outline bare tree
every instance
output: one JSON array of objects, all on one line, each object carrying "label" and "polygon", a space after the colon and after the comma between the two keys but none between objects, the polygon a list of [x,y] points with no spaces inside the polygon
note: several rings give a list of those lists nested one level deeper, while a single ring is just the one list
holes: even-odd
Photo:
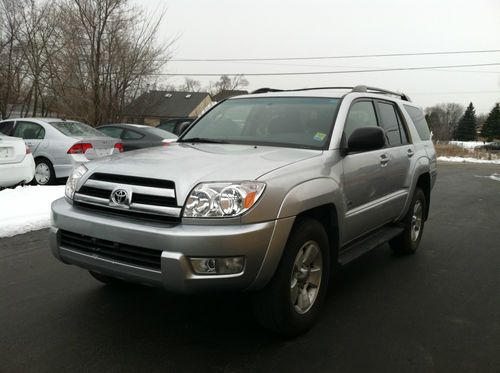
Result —
[{"label": "bare tree", "polygon": [[200,92],[202,88],[200,81],[186,77],[185,80],[184,84],[180,85],[177,89],[181,91],[194,92]]},{"label": "bare tree", "polygon": [[229,90],[235,90],[246,87],[250,84],[246,78],[241,74],[232,77],[232,78],[226,75],[221,76],[218,81],[214,82],[210,82],[209,86],[209,90],[212,96],[216,95],[222,91]]},{"label": "bare tree", "polygon": [[7,118],[10,116],[13,106],[20,101],[24,87],[25,80],[24,63],[22,48],[17,37],[19,30],[22,25],[22,20],[19,15],[22,8],[21,4],[15,0],[0,0],[0,118]]},{"label": "bare tree", "polygon": [[426,117],[435,139],[438,140],[447,141],[453,139],[455,133],[458,125],[458,123],[463,114],[465,109],[462,105],[454,103],[443,103],[432,107],[426,108]]},{"label": "bare tree", "polygon": [[56,72],[52,78],[53,93],[58,96],[58,110],[73,116],[78,117],[94,125],[118,120],[126,103],[141,93],[149,82],[151,74],[155,73],[165,64],[169,43],[157,46],[156,37],[164,12],[160,12],[156,18],[150,19],[139,10],[131,7],[128,0],[61,0],[61,29],[65,39],[64,47],[54,65]]}]

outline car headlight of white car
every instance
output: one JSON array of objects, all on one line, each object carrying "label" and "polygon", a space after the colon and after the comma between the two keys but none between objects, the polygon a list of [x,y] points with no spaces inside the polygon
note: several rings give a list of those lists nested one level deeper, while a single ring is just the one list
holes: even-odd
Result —
[{"label": "car headlight of white car", "polygon": [[232,217],[240,215],[252,208],[259,199],[265,188],[265,183],[256,181],[244,181],[236,183],[226,182],[202,183],[194,188],[187,199],[184,209],[184,217],[206,218],[217,217]]},{"label": "car headlight of white car", "polygon": [[65,196],[72,200],[76,189],[76,186],[78,181],[88,170],[86,166],[82,164],[74,169],[68,179],[66,184],[65,191]]}]

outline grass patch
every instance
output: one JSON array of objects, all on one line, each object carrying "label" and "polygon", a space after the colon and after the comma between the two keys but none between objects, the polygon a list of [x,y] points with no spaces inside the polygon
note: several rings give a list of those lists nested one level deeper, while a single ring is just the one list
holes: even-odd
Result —
[{"label": "grass patch", "polygon": [[464,148],[457,145],[444,143],[436,143],[434,145],[436,150],[437,156],[456,157],[467,157],[480,159],[491,160],[499,159],[499,152]]}]

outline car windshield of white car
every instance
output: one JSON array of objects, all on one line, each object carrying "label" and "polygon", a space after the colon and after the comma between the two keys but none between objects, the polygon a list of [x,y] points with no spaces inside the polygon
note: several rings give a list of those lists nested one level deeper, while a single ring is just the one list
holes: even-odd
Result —
[{"label": "car windshield of white car", "polygon": [[325,149],[328,145],[340,100],[336,98],[300,97],[262,97],[258,98],[241,98],[227,100],[216,106],[205,115],[183,136],[179,142],[202,142],[196,140],[201,138],[205,142],[277,146],[316,149]]},{"label": "car windshield of white car", "polygon": [[88,125],[82,123],[76,122],[72,122],[62,121],[60,122],[49,122],[52,126],[65,135],[71,137],[104,137],[104,134]]}]

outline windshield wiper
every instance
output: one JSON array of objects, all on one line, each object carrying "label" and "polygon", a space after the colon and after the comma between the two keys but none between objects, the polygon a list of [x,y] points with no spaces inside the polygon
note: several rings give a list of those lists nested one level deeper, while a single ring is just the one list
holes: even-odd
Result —
[{"label": "windshield wiper", "polygon": [[223,144],[227,144],[228,142],[223,140],[211,139],[207,138],[195,137],[193,138],[183,139],[179,142],[196,143],[210,143]]}]

